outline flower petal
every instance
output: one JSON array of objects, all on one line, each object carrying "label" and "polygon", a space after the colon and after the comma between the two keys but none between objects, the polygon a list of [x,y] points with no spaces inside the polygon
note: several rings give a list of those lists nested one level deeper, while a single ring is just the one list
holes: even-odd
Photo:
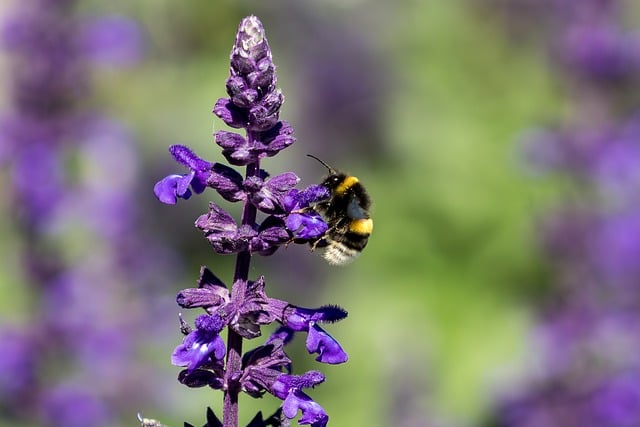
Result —
[{"label": "flower petal", "polygon": [[311,322],[306,341],[306,347],[309,353],[318,353],[317,361],[330,364],[338,364],[346,362],[349,359],[347,354],[336,340],[319,326],[315,322]]},{"label": "flower petal", "polygon": [[284,415],[288,418],[294,418],[299,410],[302,412],[302,417],[298,420],[298,424],[303,425],[307,424],[316,427],[324,427],[328,422],[329,417],[321,406],[300,390],[295,390],[287,396],[282,405]]},{"label": "flower petal", "polygon": [[229,98],[220,98],[216,103],[213,110],[213,113],[225,122],[229,126],[233,128],[241,128],[245,127],[248,121],[247,112],[233,104]]},{"label": "flower petal", "polygon": [[[188,175],[181,175],[173,174],[164,178],[155,184],[154,189],[154,193],[160,202],[167,204],[176,204],[178,197],[185,199],[189,199],[191,195],[191,192],[188,187],[188,183],[190,182],[190,177],[188,180],[184,179],[190,176]],[[185,187],[185,182],[187,183]]]},{"label": "flower petal", "polygon": [[233,202],[244,200],[246,196],[242,186],[243,179],[242,175],[232,168],[218,163],[216,163],[212,168],[212,172],[208,178],[207,183],[210,187],[214,188],[224,199]]},{"label": "flower petal", "polygon": [[314,211],[308,211],[310,212],[295,213],[288,215],[285,220],[286,228],[293,234],[296,239],[309,240],[313,240],[319,238],[328,230],[328,226],[324,221],[320,214]]}]

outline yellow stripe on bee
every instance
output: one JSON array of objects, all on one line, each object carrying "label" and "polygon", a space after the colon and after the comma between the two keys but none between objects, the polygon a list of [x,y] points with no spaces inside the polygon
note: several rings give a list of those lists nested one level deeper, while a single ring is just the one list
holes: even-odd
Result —
[{"label": "yellow stripe on bee", "polygon": [[369,217],[365,219],[357,219],[350,222],[349,228],[349,232],[355,233],[361,235],[370,235],[373,229],[373,221]]},{"label": "yellow stripe on bee", "polygon": [[342,182],[341,184],[336,187],[335,192],[337,195],[341,195],[348,191],[348,189],[352,187],[354,185],[360,181],[355,177],[353,176],[347,176]]}]

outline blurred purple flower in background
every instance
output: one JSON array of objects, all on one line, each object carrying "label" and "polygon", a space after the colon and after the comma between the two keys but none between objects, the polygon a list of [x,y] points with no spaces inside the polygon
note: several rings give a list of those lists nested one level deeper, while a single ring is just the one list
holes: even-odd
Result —
[{"label": "blurred purple flower in background", "polygon": [[[326,14],[325,5],[293,3],[288,6],[286,16],[273,15],[279,24],[274,30],[294,57],[299,70],[292,76],[295,80],[298,102],[296,122],[297,131],[305,136],[305,141],[313,146],[323,146],[330,158],[356,158],[373,163],[383,159],[387,162],[392,159],[391,142],[387,140],[384,130],[384,125],[392,84],[392,70],[387,65],[386,58],[377,44],[358,29],[358,25],[353,21],[363,17],[338,14]],[[298,37],[302,33],[309,34],[304,38]]]},{"label": "blurred purple flower in background", "polygon": [[144,48],[144,42],[139,26],[131,19],[120,16],[103,16],[87,19],[80,30],[81,52],[88,58],[103,65],[114,65],[118,66],[134,64],[143,56]]},{"label": "blurred purple flower in background", "polygon": [[3,316],[0,364],[3,373],[0,382],[1,410],[3,418],[17,423],[50,426],[104,426],[118,424],[120,415],[131,419],[144,403],[136,389],[143,381],[147,368],[136,362],[134,355],[145,342],[136,338],[136,331],[147,323],[141,316],[143,303],[133,285],[150,282],[152,273],[142,265],[152,256],[153,249],[145,249],[137,230],[136,188],[138,179],[138,160],[131,136],[122,125],[90,107],[92,70],[107,63],[111,66],[136,63],[142,53],[141,33],[136,23],[122,17],[83,17],[78,10],[78,2],[71,0],[29,0],[16,3],[2,25],[2,44],[8,53],[10,105],[0,116],[0,162],[8,171],[4,192],[16,232],[22,241],[17,249],[24,271],[22,288],[15,291],[28,296],[28,312]]},{"label": "blurred purple flower in background", "polygon": [[520,385],[503,396],[496,416],[495,425],[506,427],[560,426],[565,427],[628,427],[640,425],[640,360],[637,356],[640,350],[640,206],[638,198],[640,186],[640,99],[635,89],[640,69],[637,30],[624,28],[620,23],[627,6],[621,1],[590,0],[581,2],[549,0],[551,14],[546,16],[553,29],[550,38],[552,60],[558,60],[564,66],[557,69],[575,103],[567,120],[554,130],[537,130],[528,134],[524,140],[525,160],[531,160],[537,172],[553,173],[567,180],[571,185],[563,200],[540,220],[542,250],[550,268],[550,292],[543,301],[532,344],[538,357],[536,367]]}]

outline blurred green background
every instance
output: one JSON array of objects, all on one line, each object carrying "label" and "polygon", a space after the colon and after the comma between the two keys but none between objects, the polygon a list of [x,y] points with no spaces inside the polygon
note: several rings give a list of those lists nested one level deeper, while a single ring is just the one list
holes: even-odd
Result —
[{"label": "blurred green background", "polygon": [[[143,159],[140,200],[144,217],[140,227],[159,235],[162,244],[184,254],[185,264],[173,289],[162,288],[150,299],[167,302],[167,330],[158,337],[158,347],[139,357],[145,358],[163,384],[163,389],[139,387],[140,396],[154,396],[139,412],[171,426],[203,423],[205,407],[221,408],[221,392],[188,389],[174,381],[179,369],[169,365],[169,354],[181,339],[177,327],[170,324],[180,309],[171,305],[176,291],[194,284],[201,264],[206,264],[229,283],[232,275],[232,259],[215,256],[192,222],[206,209],[210,193],[170,207],[156,202],[152,190],[155,180],[179,170],[166,151],[169,144],[184,143],[209,160],[223,161],[211,133],[224,125],[210,113],[213,105],[225,92],[229,53],[239,20],[250,13],[259,16],[265,26],[286,101],[281,116],[296,128],[297,143],[281,155],[262,163],[273,175],[290,169],[302,177],[301,186],[320,181],[324,170],[304,155],[310,152],[338,168],[358,176],[371,192],[375,230],[361,259],[345,268],[332,268],[305,248],[292,247],[254,262],[253,275],[265,274],[269,295],[308,307],[334,302],[349,310],[349,319],[326,328],[346,349],[351,357],[346,365],[320,366],[304,350],[303,343],[296,341],[292,350],[296,373],[319,368],[328,380],[309,394],[327,410],[334,426],[413,426],[480,425],[495,394],[528,370],[527,334],[531,324],[531,303],[544,285],[545,270],[537,255],[535,221],[557,192],[559,184],[531,176],[518,157],[517,137],[526,129],[563,114],[563,103],[536,39],[511,39],[498,3],[466,0],[385,2],[380,0],[324,1],[264,1],[150,0],[102,2],[87,0],[80,3],[84,13],[120,13],[139,20],[145,32],[146,58],[133,68],[95,72],[97,90],[91,102],[131,127]],[[3,224],[1,298],[20,296],[20,286],[12,260],[11,225]],[[268,396],[260,401],[242,400],[241,419],[247,422],[258,408],[269,413],[279,404]],[[18,317],[21,305],[2,306],[3,318]],[[125,425],[136,425],[135,414],[131,414]],[[329,97],[330,109],[320,97]]]}]

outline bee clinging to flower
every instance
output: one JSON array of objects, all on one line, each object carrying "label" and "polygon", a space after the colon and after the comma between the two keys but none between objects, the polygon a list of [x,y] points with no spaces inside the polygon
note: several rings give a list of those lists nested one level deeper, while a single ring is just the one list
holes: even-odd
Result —
[{"label": "bee clinging to flower", "polygon": [[368,194],[361,182],[356,177],[336,170],[318,158],[312,155],[307,155],[316,160],[326,167],[329,173],[320,184],[330,191],[329,198],[314,205],[313,209],[322,215],[328,224],[328,229],[321,237],[312,243],[313,247],[324,248],[323,256],[327,262],[333,265],[343,265],[355,260],[366,246],[374,225],[369,213],[371,202]]}]

